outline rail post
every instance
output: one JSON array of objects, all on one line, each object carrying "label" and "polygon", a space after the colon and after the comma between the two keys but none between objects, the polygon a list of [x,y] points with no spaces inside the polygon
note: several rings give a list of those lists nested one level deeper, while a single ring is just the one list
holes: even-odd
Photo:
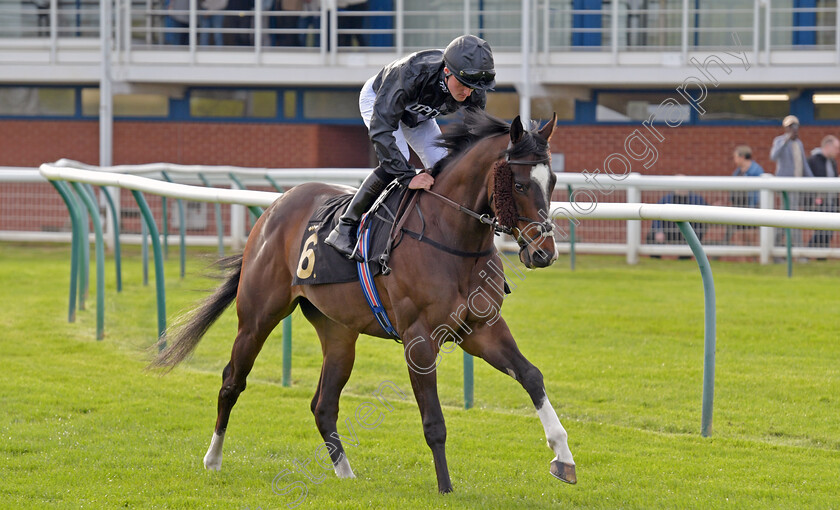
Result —
[{"label": "rail post", "polygon": [[[162,338],[166,328],[165,294],[163,254],[162,254],[160,238],[150,209],[141,191],[131,190],[131,192],[140,209],[149,231],[153,248],[155,263],[155,272],[157,303],[158,327],[158,341]],[[159,350],[163,350],[166,346],[165,342],[160,342],[158,345]]]},{"label": "rail post", "polygon": [[96,339],[101,341],[104,337],[104,240],[100,216],[95,203],[85,186],[77,182],[72,182],[71,184],[81,198],[89,213],[93,223],[96,239],[95,247],[96,265],[96,290],[97,294],[96,315]]},{"label": "rail post", "polygon": [[472,355],[471,355],[465,351],[463,353],[464,381],[464,409],[471,409],[474,404],[474,360]]},{"label": "rail post", "polygon": [[[186,249],[185,240],[186,233],[185,232],[185,209],[182,199],[176,199],[179,213],[179,221],[180,261],[180,276],[182,280],[185,276],[185,253]],[[161,173],[166,181],[172,183],[173,181],[169,176],[167,172],[163,171]],[[164,221],[168,220],[164,217]]]},{"label": "rail post", "polygon": [[690,224],[685,221],[678,221],[677,225],[691,248],[700,269],[704,288],[705,316],[704,347],[704,365],[701,426],[701,436],[706,437],[711,436],[712,431],[714,388],[715,355],[716,343],[716,315],[715,292],[713,279],[709,261],[697,236]]},{"label": "rail post", "polygon": [[282,386],[287,387],[291,386],[292,336],[292,327],[291,316],[287,316],[283,321],[282,332],[282,352],[283,356],[282,365]]},{"label": "rail post", "polygon": [[120,231],[120,226],[119,215],[114,201],[106,186],[100,187],[100,188],[107,202],[112,214],[112,226],[114,230],[114,249],[116,280],[116,286],[117,292],[121,292],[122,288],[121,269],[121,246],[119,237]]},{"label": "rail post", "polygon": [[73,323],[75,319],[76,295],[78,281],[79,261],[81,249],[82,237],[81,221],[79,212],[71,191],[69,190],[66,182],[62,181],[51,181],[50,182],[62,198],[67,206],[71,221],[72,234],[71,241],[71,265],[68,316],[68,322]]},{"label": "rail post", "polygon": [[[221,208],[220,204],[217,201],[214,206],[218,240],[218,252],[220,257],[224,257],[224,227],[222,219]],[[198,175],[205,187],[212,187],[207,178],[200,172]]]}]

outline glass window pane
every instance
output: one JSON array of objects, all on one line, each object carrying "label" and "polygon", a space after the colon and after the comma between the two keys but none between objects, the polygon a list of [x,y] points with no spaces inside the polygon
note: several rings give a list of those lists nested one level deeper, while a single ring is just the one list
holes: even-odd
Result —
[{"label": "glass window pane", "polygon": [[549,121],[552,116],[556,112],[558,120],[574,120],[575,110],[575,103],[573,97],[556,95],[548,97],[533,97],[531,101],[531,118],[535,120]]},{"label": "glass window pane", "polygon": [[487,92],[487,98],[486,111],[492,115],[502,119],[512,119],[519,115],[520,108],[519,101],[519,95],[515,92]]},{"label": "glass window pane", "polygon": [[[790,100],[742,100],[740,96],[745,92],[709,92],[707,98],[703,101],[702,106],[707,112],[697,117],[699,121],[722,120],[740,120],[744,121],[765,120],[780,120],[790,113]],[[772,94],[783,94],[787,91],[777,91]]]},{"label": "glass window pane", "polygon": [[251,91],[246,116],[257,118],[275,118],[277,111],[277,93],[274,91]]},{"label": "glass window pane", "polygon": [[[113,98],[113,113],[115,117],[167,117],[169,113],[169,100],[166,95],[158,94],[115,94]],[[82,113],[86,116],[98,116],[100,96],[98,88],[84,88],[82,92]]]},{"label": "glass window pane", "polygon": [[297,95],[296,91],[285,91],[283,101],[284,101],[283,110],[283,117],[287,119],[291,119],[296,118],[297,114]]},{"label": "glass window pane", "polygon": [[75,116],[75,92],[73,88],[49,88],[27,87],[1,87],[0,92],[0,115],[43,116]]},{"label": "glass window pane", "polygon": [[815,120],[840,120],[840,92],[836,91],[815,91],[813,95]]},{"label": "glass window pane", "polygon": [[234,90],[193,90],[190,94],[190,114],[194,117],[258,118],[272,118],[276,116],[277,100],[277,95],[274,91]]},{"label": "glass window pane", "polygon": [[840,120],[840,104],[814,104],[815,110],[815,120]]},{"label": "glass window pane", "polygon": [[340,91],[303,91],[303,97],[304,117],[310,119],[353,119],[360,118],[359,103],[359,93],[355,91],[344,92]]},{"label": "glass window pane", "polygon": [[655,122],[668,122],[677,125],[690,121],[690,105],[682,104],[677,99],[679,94],[635,92],[611,92],[598,94],[598,102],[596,112],[596,121],[603,122],[627,122],[648,120],[653,114]]}]

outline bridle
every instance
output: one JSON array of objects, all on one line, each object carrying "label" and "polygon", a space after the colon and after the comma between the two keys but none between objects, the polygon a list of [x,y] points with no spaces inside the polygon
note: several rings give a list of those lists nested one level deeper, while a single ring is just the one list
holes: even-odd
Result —
[{"label": "bridle", "polygon": [[[506,234],[514,237],[522,253],[534,239],[525,236],[520,228],[516,225],[502,225],[497,218],[486,214],[480,214],[467,207],[431,190],[423,190],[427,193],[437,198],[446,204],[486,225],[491,226],[495,235]],[[517,217],[518,221],[524,221],[536,226],[541,238],[554,237],[554,224],[549,218],[542,222],[521,215]],[[506,153],[503,164],[507,165],[534,166],[550,162],[550,157],[529,161],[510,159],[510,154]]]}]

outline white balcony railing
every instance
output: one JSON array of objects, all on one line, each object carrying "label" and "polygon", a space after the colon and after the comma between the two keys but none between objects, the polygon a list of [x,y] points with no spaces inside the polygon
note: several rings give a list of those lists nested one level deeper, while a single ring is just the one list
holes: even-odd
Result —
[{"label": "white balcony railing", "polygon": [[[176,68],[183,66],[221,67],[215,75],[230,79],[229,67],[238,66],[269,70],[276,79],[289,82],[290,75],[277,76],[277,69],[319,68],[323,75],[293,77],[299,82],[358,82],[396,56],[427,47],[442,47],[460,33],[474,33],[487,39],[496,50],[502,84],[519,81],[524,29],[534,82],[548,83],[576,82],[574,73],[540,72],[560,68],[689,68],[692,54],[732,50],[738,35],[738,45],[756,64],[771,67],[840,65],[840,10],[836,7],[794,8],[792,1],[766,0],[701,1],[665,0],[656,3],[628,0],[602,1],[600,9],[574,9],[572,0],[485,0],[480,11],[475,0],[393,0],[391,10],[376,9],[378,2],[370,2],[364,11],[330,9],[335,0],[322,0],[319,11],[282,11],[269,8],[276,3],[257,0],[252,11],[200,11],[197,0],[173,1],[171,10],[165,0],[115,0],[112,5],[112,52],[116,76],[142,82],[142,69],[150,67]],[[38,65],[50,66],[60,79],[95,81],[99,56],[100,4],[92,0],[47,0],[48,6],[38,9],[39,2],[0,0],[0,68],[14,66],[15,73],[0,72],[0,81],[48,79]],[[210,80],[211,73],[192,73],[198,81]],[[526,2],[530,16],[523,24],[522,13]],[[166,80],[152,72],[147,81]],[[618,74],[617,83],[626,82],[627,76]],[[594,77],[584,74],[576,78],[592,81]],[[789,81],[799,79],[787,71]]]}]

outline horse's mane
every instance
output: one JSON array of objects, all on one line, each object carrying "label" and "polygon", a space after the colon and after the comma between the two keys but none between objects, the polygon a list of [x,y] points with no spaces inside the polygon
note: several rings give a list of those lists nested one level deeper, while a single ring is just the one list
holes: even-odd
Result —
[{"label": "horse's mane", "polygon": [[[451,125],[447,131],[439,136],[436,145],[447,149],[448,154],[433,167],[432,175],[436,175],[452,161],[458,158],[479,141],[489,137],[510,133],[510,125],[506,122],[491,115],[482,110],[474,108],[467,108],[464,114],[463,122]],[[533,131],[538,124],[532,122],[531,131],[526,130],[517,144],[500,154],[501,157],[506,151],[512,159],[534,153],[547,155],[548,141],[543,139]]]}]

